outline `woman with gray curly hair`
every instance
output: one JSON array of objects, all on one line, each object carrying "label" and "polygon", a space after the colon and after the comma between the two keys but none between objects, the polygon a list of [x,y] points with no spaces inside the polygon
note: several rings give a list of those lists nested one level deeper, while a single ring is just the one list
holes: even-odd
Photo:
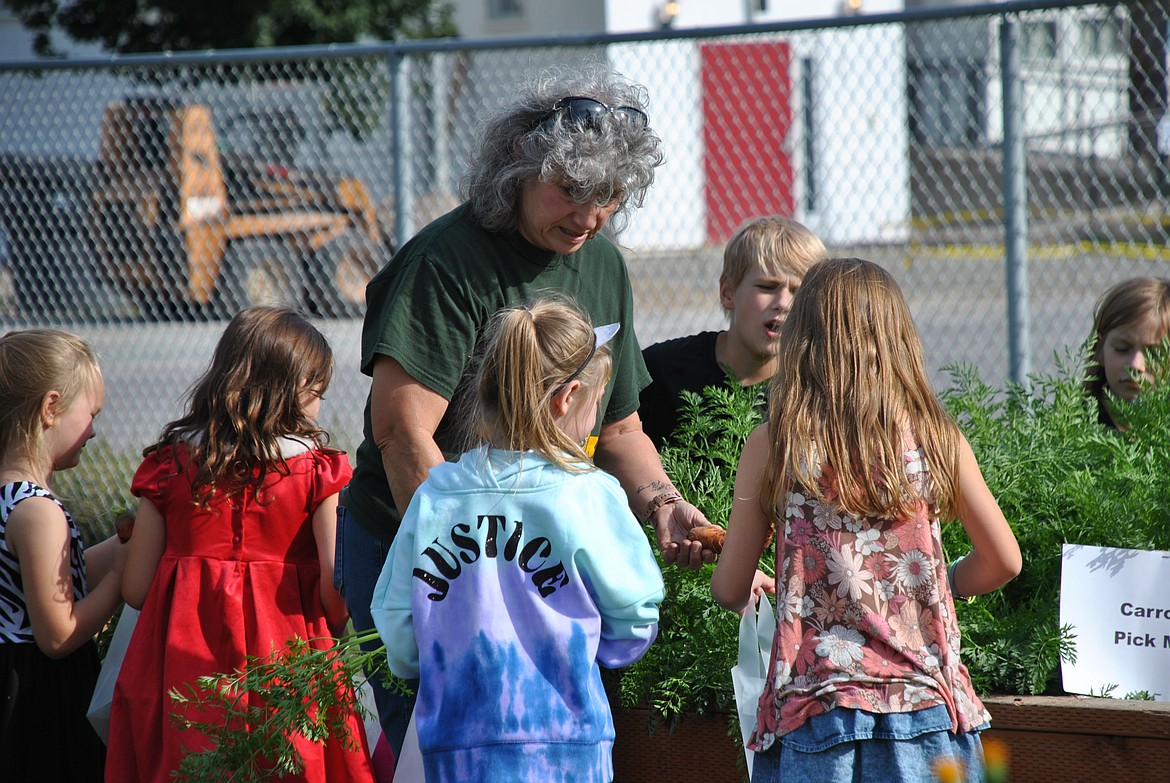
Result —
[{"label": "woman with gray curly hair", "polygon": [[[664,161],[658,136],[649,128],[643,88],[623,81],[605,70],[580,76],[570,85],[550,75],[534,82],[516,104],[505,108],[485,123],[484,133],[462,182],[472,211],[486,230],[500,232],[522,229],[527,211],[517,203],[527,183],[556,181],[573,203],[613,207],[608,220],[615,229],[623,225],[629,205],[640,206],[654,178],[654,169]],[[580,133],[582,124],[590,132]]]},{"label": "woman with gray curly hair", "polygon": [[[373,629],[370,607],[373,590],[405,509],[432,466],[462,451],[469,389],[467,379],[489,318],[501,308],[518,306],[552,292],[573,298],[595,325],[621,324],[610,344],[613,371],[601,401],[602,417],[586,444],[597,465],[618,478],[638,519],[654,524],[666,562],[697,568],[707,555],[686,533],[709,522],[676,491],[638,417],[639,391],[650,382],[634,331],[632,291],[624,258],[602,231],[633,205],[640,205],[663,158],[660,140],[650,126],[644,90],[601,66],[546,72],[522,86],[515,101],[485,120],[463,184],[466,202],[420,230],[368,284],[360,369],[373,378],[365,411],[364,439],[357,451],[355,472],[338,509],[337,576],[357,630]],[[374,676],[379,718],[397,757],[414,700],[385,690]],[[483,523],[475,520],[452,520],[460,537],[481,538],[497,528]],[[439,568],[453,581],[471,563],[454,555]],[[503,535],[522,537],[520,521],[506,520]],[[479,540],[480,553],[495,545]]]}]

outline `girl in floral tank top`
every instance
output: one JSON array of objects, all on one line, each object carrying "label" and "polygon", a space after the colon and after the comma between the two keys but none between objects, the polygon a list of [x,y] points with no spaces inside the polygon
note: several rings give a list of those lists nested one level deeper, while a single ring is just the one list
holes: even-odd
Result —
[{"label": "girl in floral tank top", "polygon": [[[741,458],[726,541],[711,583],[715,600],[729,609],[743,612],[754,592],[756,565],[773,525],[777,531],[777,624],[770,671],[749,745],[756,752],[752,781],[934,781],[933,764],[943,757],[960,761],[970,782],[983,780],[980,735],[989,718],[960,659],[960,639],[953,599],[998,589],[1020,571],[1021,557],[1013,534],[986,485],[969,444],[932,393],[925,371],[920,341],[897,283],[880,266],[858,259],[834,259],[816,266],[805,278],[782,331],[779,367],[770,391],[769,421],[750,435]],[[942,550],[939,520],[959,519],[972,542],[972,552],[947,566]]]}]

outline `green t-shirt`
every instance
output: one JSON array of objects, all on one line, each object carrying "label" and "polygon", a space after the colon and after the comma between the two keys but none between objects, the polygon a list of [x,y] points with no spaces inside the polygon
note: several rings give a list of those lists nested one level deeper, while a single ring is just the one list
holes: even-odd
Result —
[{"label": "green t-shirt", "polygon": [[[367,289],[367,311],[362,334],[361,371],[370,376],[377,355],[394,357],[412,377],[450,401],[435,440],[446,455],[454,457],[465,422],[456,421],[467,408],[463,380],[489,318],[502,307],[515,306],[551,293],[570,296],[588,315],[595,326],[617,322],[622,328],[610,344],[614,369],[602,402],[605,423],[619,420],[638,410],[640,390],[650,383],[633,325],[633,296],[626,265],[618,249],[605,237],[594,237],[572,255],[559,255],[533,246],[516,233],[492,233],[479,226],[466,203],[425,227],[373,278]],[[400,514],[393,502],[380,453],[371,436],[370,398],[364,413],[364,440],[358,448],[354,475],[341,500],[355,519],[374,535],[389,543],[398,529]]]}]

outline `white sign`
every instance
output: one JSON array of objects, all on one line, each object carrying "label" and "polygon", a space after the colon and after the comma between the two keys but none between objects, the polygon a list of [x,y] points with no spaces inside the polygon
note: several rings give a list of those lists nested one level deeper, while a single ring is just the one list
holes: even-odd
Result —
[{"label": "white sign", "polygon": [[1062,558],[1059,623],[1071,625],[1076,651],[1076,663],[1062,662],[1063,688],[1072,693],[1103,695],[1122,697],[1131,692],[1145,691],[1160,701],[1170,701],[1170,552],[1123,549],[1064,544]]}]

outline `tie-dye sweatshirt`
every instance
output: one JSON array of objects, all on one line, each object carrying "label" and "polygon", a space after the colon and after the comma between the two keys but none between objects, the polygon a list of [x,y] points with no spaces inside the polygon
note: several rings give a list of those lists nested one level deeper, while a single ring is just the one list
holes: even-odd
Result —
[{"label": "tie-dye sweatshirt", "polygon": [[611,781],[613,724],[598,666],[627,667],[645,653],[657,634],[658,606],[664,595],[662,577],[646,537],[628,507],[626,496],[614,478],[598,470],[571,474],[535,454],[481,448],[433,468],[410,502],[375,590],[371,610],[387,650],[390,670],[400,677],[420,679],[415,719],[428,782]]}]

